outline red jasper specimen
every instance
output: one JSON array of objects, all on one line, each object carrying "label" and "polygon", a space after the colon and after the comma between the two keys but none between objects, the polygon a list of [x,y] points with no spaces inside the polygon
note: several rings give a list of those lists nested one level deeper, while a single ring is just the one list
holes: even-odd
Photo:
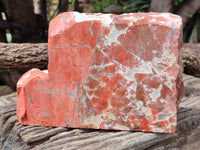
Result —
[{"label": "red jasper specimen", "polygon": [[49,60],[48,71],[41,71],[37,69],[33,69],[24,74],[18,82],[17,89],[18,94],[17,111],[17,116],[20,123],[27,125],[37,125],[62,127],[85,128],[127,130],[154,132],[171,133],[175,132],[177,116],[176,117],[178,103],[183,93],[183,85],[181,76],[182,68],[180,53],[180,49],[182,42],[182,21],[180,17],[167,13],[138,13],[118,15],[106,14],[83,14],[75,12],[62,13],[50,22],[48,50],[49,50]]}]

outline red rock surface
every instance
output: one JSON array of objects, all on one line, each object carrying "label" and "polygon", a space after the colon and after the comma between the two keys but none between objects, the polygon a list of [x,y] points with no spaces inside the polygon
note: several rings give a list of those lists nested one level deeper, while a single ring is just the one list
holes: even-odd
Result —
[{"label": "red rock surface", "polygon": [[41,71],[37,69],[33,69],[23,75],[18,82],[17,89],[18,93],[17,112],[18,119],[22,124],[29,125],[55,126],[79,128],[111,129],[120,130],[130,130],[150,132],[161,132],[170,133],[175,132],[177,119],[176,115],[178,102],[183,94],[183,84],[181,78],[182,68],[180,54],[180,49],[182,42],[182,22],[180,17],[167,13],[144,13],[117,15],[107,14],[82,14],[75,12],[69,12],[58,15],[50,24],[48,49],[49,51],[49,60],[48,71]]}]

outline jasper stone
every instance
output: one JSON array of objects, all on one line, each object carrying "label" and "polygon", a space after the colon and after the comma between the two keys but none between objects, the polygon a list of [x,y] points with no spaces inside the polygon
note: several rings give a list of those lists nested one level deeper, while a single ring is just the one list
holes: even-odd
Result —
[{"label": "jasper stone", "polygon": [[129,130],[150,132],[175,133],[177,118],[177,107],[180,99],[183,93],[183,86],[181,74],[182,68],[180,53],[180,48],[182,44],[182,21],[180,17],[167,13],[138,13],[118,15],[108,14],[83,14],[75,12],[68,12],[59,15],[50,22],[48,52],[49,58],[48,71],[41,71],[37,69],[33,69],[24,74],[18,82],[17,87],[18,96],[17,105],[17,117],[21,124],[28,125],[37,125],[62,127],[85,128],[124,130]]}]

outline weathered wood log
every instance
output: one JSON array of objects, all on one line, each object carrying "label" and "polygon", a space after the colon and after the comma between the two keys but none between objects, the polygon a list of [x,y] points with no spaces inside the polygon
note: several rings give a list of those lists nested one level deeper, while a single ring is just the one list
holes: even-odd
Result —
[{"label": "weathered wood log", "polygon": [[182,59],[184,67],[184,72],[188,74],[190,74],[194,76],[200,77],[200,44],[192,44],[186,43],[188,44],[184,44],[182,48]]},{"label": "weathered wood log", "polygon": [[[12,44],[0,43],[0,68],[1,70],[8,69],[12,69],[25,70],[29,69],[34,68],[44,69],[47,68],[48,60],[47,43],[32,44],[28,43],[18,44]],[[200,44],[193,44],[185,43],[182,48],[182,57],[185,73],[200,77]]]},{"label": "weathered wood log", "polygon": [[12,92],[11,88],[5,85],[0,85],[0,96],[10,94]]},{"label": "weathered wood log", "polygon": [[43,69],[47,68],[48,61],[47,49],[47,45],[46,43],[32,44],[28,43],[20,44],[12,44],[0,43],[0,68],[1,70],[8,69],[13,69],[24,70],[32,68],[36,68]]},{"label": "weathered wood log", "polygon": [[16,103],[13,101],[16,101],[16,93],[9,95],[0,97],[0,133],[1,141],[0,146],[2,150],[11,149],[18,149],[25,150],[29,149],[36,150],[50,150],[65,149],[74,150],[78,149],[85,150],[102,149],[117,150],[128,149],[141,150],[145,149],[149,150],[166,149],[178,149],[182,150],[189,149],[199,149],[200,145],[200,136],[199,138],[200,130],[200,96],[197,96],[191,87],[193,82],[199,83],[198,89],[196,88],[197,84],[195,84],[193,88],[200,91],[200,79],[192,76],[184,75],[184,81],[186,88],[190,86],[188,93],[181,101],[179,106],[178,113],[178,124],[177,128],[176,133],[170,134],[146,133],[140,132],[118,131],[95,130],[83,129],[61,128],[46,127],[34,126],[25,126],[20,124],[16,119]]},{"label": "weathered wood log", "polygon": [[190,96],[200,96],[200,78],[197,78],[193,76],[184,74],[183,76],[184,84],[184,90],[185,96],[189,97]]},{"label": "weathered wood log", "polygon": [[17,82],[19,79],[27,70],[21,71],[23,70],[11,70],[8,72],[4,73],[0,75],[0,81],[2,81],[2,83],[7,85],[8,86],[13,90],[11,91],[16,91],[16,88]]}]

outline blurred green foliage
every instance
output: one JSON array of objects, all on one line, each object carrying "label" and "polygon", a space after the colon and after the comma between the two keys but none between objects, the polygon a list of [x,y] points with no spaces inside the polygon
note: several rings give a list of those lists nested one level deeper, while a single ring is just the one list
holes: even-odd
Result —
[{"label": "blurred green foliage", "polygon": [[0,74],[2,74],[10,71],[8,70],[0,70]]},{"label": "blurred green foliage", "polygon": [[[101,11],[110,5],[119,5],[124,7],[124,11],[125,13],[134,12],[148,12],[150,7],[150,0],[91,0],[93,7],[92,12],[103,12]],[[196,23],[197,23],[198,40],[200,43],[200,13],[198,12],[192,17],[186,25],[183,30],[183,42],[188,42],[193,28]],[[186,2],[186,0],[174,0],[174,10],[176,10],[180,7],[183,2]]]},{"label": "blurred green foliage", "polygon": [[188,22],[185,26],[183,30],[183,42],[185,43],[189,42],[190,37],[195,24],[197,24],[197,41],[200,42],[200,12],[198,12],[193,15],[193,16]]},{"label": "blurred green foliage", "polygon": [[150,0],[92,0],[93,7],[92,12],[101,12],[102,10],[110,5],[116,5],[125,6],[125,10],[123,11],[128,12],[147,12],[149,10]]},{"label": "blurred green foliage", "polygon": [[184,2],[184,0],[175,0],[174,2],[175,4],[173,5],[178,6],[183,2]]},{"label": "blurred green foliage", "polygon": [[150,0],[130,0],[126,2],[124,2],[122,3],[126,6],[124,11],[128,13],[129,12],[145,12],[149,11],[150,4]]},{"label": "blurred green foliage", "polygon": [[[110,5],[114,4],[117,5],[126,6],[124,11],[127,12],[147,12],[149,10],[150,4],[150,0],[91,0],[92,4],[93,2],[93,7],[92,12],[101,12],[102,10]],[[179,7],[185,0],[174,0],[174,5],[175,7]]]},{"label": "blurred green foliage", "polygon": [[92,0],[93,7],[91,11],[95,13],[100,12],[102,12],[102,10],[110,5],[114,4],[110,1],[112,0]]}]

